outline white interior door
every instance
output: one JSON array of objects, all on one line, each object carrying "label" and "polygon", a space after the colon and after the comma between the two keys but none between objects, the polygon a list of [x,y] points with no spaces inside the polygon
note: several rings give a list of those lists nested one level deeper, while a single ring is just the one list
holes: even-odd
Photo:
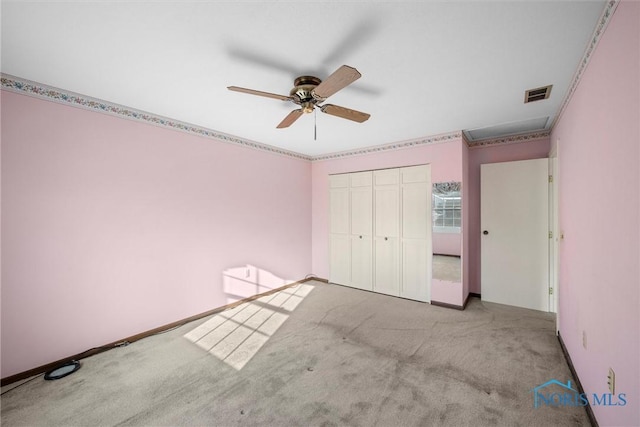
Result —
[{"label": "white interior door", "polygon": [[548,214],[548,158],[522,161],[488,164],[481,165],[481,300],[545,311],[549,310],[548,255],[549,237]]}]

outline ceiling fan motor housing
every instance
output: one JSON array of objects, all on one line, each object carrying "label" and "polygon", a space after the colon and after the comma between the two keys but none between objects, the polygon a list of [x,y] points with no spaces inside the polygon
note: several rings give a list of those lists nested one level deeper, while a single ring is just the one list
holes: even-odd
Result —
[{"label": "ceiling fan motor housing", "polygon": [[293,98],[293,102],[301,106],[304,113],[308,113],[312,112],[316,103],[324,100],[314,97],[313,90],[321,83],[321,79],[313,76],[301,76],[296,78],[294,82],[295,87],[290,92],[290,94]]}]

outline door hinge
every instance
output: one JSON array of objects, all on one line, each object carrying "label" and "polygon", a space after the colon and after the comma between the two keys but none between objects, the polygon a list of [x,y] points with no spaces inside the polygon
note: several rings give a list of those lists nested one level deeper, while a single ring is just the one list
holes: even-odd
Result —
[{"label": "door hinge", "polygon": [[549,231],[548,235],[549,239],[552,239],[553,237],[553,231]]},{"label": "door hinge", "polygon": [[551,183],[553,182],[553,175],[549,175],[548,178],[548,182]]},{"label": "door hinge", "polygon": [[553,288],[551,287],[549,287],[549,295],[553,295]]}]

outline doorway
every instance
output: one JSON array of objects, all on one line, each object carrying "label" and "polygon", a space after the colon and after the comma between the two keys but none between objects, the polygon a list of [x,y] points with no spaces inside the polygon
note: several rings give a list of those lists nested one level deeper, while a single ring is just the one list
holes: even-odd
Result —
[{"label": "doorway", "polygon": [[549,272],[549,188],[548,170],[549,160],[545,158],[532,160],[487,164],[481,165],[481,278],[482,300],[492,302],[544,311],[550,310]]}]

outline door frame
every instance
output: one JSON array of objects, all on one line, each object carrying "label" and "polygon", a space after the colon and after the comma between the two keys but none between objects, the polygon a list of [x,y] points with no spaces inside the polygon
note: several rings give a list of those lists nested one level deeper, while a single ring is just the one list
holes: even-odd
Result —
[{"label": "door frame", "polygon": [[549,224],[552,235],[549,248],[549,286],[553,293],[550,297],[550,312],[556,313],[556,333],[559,329],[559,282],[560,260],[559,252],[562,235],[559,222],[559,202],[560,198],[559,185],[559,161],[560,141],[558,138],[549,153],[549,173],[550,177],[549,192]]}]

